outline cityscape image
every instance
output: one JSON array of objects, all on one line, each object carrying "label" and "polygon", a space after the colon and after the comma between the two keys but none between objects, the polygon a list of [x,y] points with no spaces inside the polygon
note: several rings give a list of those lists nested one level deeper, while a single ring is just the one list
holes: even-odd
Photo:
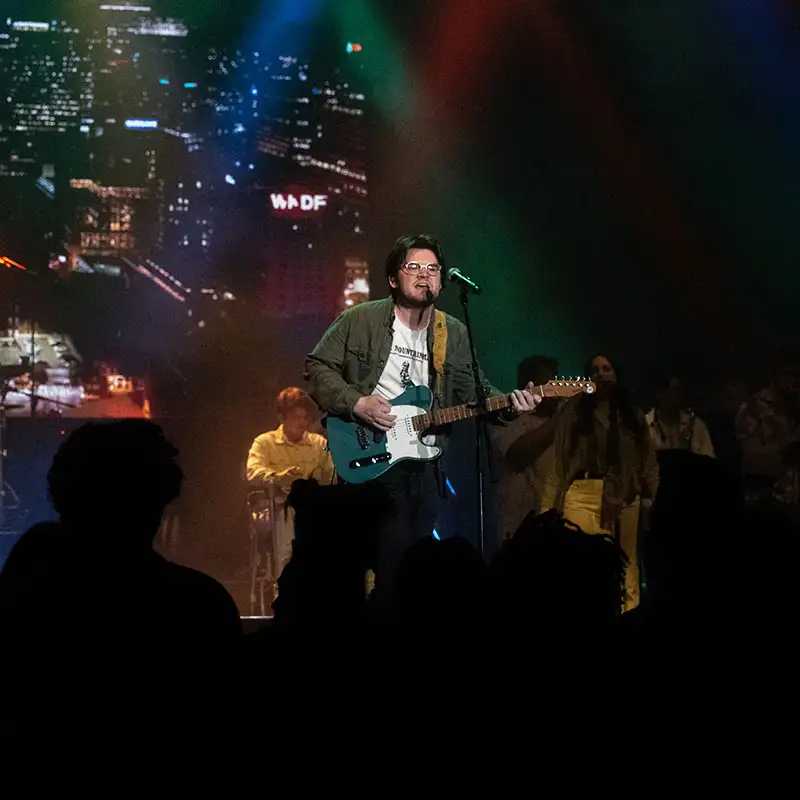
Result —
[{"label": "cityscape image", "polygon": [[196,29],[165,1],[123,2],[74,2],[48,14],[39,3],[25,3],[0,20],[0,293],[0,362],[9,379],[5,397],[8,417],[104,418],[165,416],[183,411],[170,406],[176,375],[186,380],[186,361],[238,326],[286,329],[302,320],[329,320],[338,312],[369,297],[370,287],[365,233],[369,225],[369,101],[361,79],[364,54],[359,42],[321,40],[290,17],[268,36]]}]

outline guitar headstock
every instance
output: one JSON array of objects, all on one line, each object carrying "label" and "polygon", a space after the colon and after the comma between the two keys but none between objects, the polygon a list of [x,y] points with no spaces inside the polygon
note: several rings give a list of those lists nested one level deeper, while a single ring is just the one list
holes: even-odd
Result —
[{"label": "guitar headstock", "polygon": [[536,391],[541,390],[543,397],[570,397],[582,393],[591,394],[596,392],[596,384],[591,380],[579,378],[557,378],[540,387],[537,387]]}]

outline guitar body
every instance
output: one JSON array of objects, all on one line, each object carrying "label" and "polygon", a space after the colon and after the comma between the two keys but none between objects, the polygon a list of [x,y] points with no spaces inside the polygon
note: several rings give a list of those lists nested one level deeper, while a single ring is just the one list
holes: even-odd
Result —
[{"label": "guitar body", "polygon": [[369,481],[388,471],[394,464],[404,460],[433,460],[441,454],[441,448],[424,443],[422,433],[413,429],[412,418],[431,410],[432,392],[426,386],[417,386],[407,390],[391,401],[393,413],[397,418],[392,429],[384,433],[370,427],[358,421],[347,422],[335,417],[329,417],[327,421],[328,444],[337,473],[345,482],[358,484]]}]

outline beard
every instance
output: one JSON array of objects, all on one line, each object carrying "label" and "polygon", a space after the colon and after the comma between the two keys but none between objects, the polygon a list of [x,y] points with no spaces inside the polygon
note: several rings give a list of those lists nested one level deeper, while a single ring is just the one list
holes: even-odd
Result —
[{"label": "beard", "polygon": [[429,287],[425,292],[424,298],[412,297],[399,290],[396,292],[395,301],[398,305],[414,309],[424,309],[434,304],[437,296]]}]

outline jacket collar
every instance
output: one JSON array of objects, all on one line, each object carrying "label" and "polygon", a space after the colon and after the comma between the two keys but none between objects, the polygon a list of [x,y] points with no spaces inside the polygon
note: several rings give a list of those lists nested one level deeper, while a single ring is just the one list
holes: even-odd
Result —
[{"label": "jacket collar", "polygon": [[305,432],[299,442],[289,442],[286,438],[284,434],[284,429],[282,424],[278,427],[275,438],[276,443],[283,445],[284,444],[302,444],[304,445],[309,443],[308,432]]},{"label": "jacket collar", "polygon": [[[391,332],[393,332],[393,325],[395,318],[395,305],[393,297],[388,297],[375,302],[381,304],[381,308],[383,313],[383,325]],[[431,316],[427,329],[428,333],[429,344],[432,342],[436,307],[434,304],[434,311]]]}]

